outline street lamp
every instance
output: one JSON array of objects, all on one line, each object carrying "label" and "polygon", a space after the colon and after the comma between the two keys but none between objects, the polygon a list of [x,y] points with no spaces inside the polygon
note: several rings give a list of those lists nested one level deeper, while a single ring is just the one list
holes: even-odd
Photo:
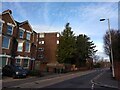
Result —
[{"label": "street lamp", "polygon": [[112,45],[112,41],[110,29],[110,22],[109,18],[107,19],[100,19],[100,21],[104,21],[107,20],[108,22],[108,26],[109,34],[110,46],[110,51],[112,64],[112,74],[114,78],[115,76],[114,70],[113,57]]}]

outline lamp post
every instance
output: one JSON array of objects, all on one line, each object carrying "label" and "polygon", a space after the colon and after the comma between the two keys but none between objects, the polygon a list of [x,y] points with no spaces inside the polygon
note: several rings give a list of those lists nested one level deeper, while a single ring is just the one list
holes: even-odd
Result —
[{"label": "lamp post", "polygon": [[104,21],[107,20],[108,22],[108,26],[109,34],[110,46],[110,52],[112,64],[112,74],[114,78],[115,76],[114,70],[113,57],[112,44],[112,39],[110,29],[110,22],[109,18],[107,19],[100,19],[100,21]]}]

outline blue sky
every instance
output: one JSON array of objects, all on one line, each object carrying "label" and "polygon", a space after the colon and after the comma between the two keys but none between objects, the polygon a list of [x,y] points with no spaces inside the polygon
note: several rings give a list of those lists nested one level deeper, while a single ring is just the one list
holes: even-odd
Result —
[{"label": "blue sky", "polygon": [[67,22],[69,22],[71,27],[75,34],[75,35],[84,34],[88,35],[95,44],[97,47],[95,48],[99,50],[98,51],[97,54],[103,57],[107,58],[104,53],[103,46],[103,37],[105,33],[108,28],[107,21],[101,22],[99,21],[101,17],[102,18],[109,18],[110,20],[110,22],[111,28],[116,29],[118,29],[118,3],[116,2],[3,2],[2,5],[2,11],[7,10],[5,9],[10,9],[12,10],[14,19],[21,22],[22,21],[28,20],[31,25],[35,31],[40,32],[59,32],[63,31],[64,27]]}]

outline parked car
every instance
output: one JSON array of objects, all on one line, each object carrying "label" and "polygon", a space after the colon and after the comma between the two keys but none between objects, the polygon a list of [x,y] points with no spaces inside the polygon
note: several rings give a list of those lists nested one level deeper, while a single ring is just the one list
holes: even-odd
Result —
[{"label": "parked car", "polygon": [[24,69],[22,68],[24,67],[13,65],[7,65],[3,67],[2,72],[3,76],[12,76],[14,78],[26,77],[28,73],[28,71]]}]

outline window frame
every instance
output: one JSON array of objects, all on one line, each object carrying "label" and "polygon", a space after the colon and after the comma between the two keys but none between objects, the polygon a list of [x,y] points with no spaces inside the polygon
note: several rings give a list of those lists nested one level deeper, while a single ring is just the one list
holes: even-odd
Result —
[{"label": "window frame", "polygon": [[[2,38],[2,48],[7,49],[9,49],[10,45],[10,41],[11,39],[9,37],[5,36],[1,37],[4,38],[8,38],[9,39],[8,43],[8,47],[6,48],[7,47],[3,47],[3,42],[4,40]],[[5,40],[5,42],[6,42],[6,41]]]},{"label": "window frame", "polygon": [[3,24],[4,23],[0,21],[1,24],[0,29],[0,33],[2,33]]},{"label": "window frame", "polygon": [[5,21],[4,21],[1,19],[0,18],[1,26],[0,35],[2,33],[3,23],[5,23]]},{"label": "window frame", "polygon": [[[31,46],[30,42],[26,41],[25,46],[25,52],[29,52],[30,52],[30,46]],[[28,51],[26,50],[26,46],[27,42],[29,45],[28,49],[29,47],[29,50]]]},{"label": "window frame", "polygon": [[58,32],[57,35],[58,39],[60,36],[60,34]]},{"label": "window frame", "polygon": [[44,48],[38,48],[39,51],[43,52],[44,50]]},{"label": "window frame", "polygon": [[45,43],[45,41],[41,40],[43,41],[39,41],[39,43],[40,45],[44,45]]},{"label": "window frame", "polygon": [[[19,28],[19,38],[24,38],[24,35],[25,29],[21,28]],[[22,37],[20,37],[20,31],[24,32],[23,33]]]},{"label": "window frame", "polygon": [[[18,41],[17,51],[19,52],[22,52],[23,50],[23,48],[24,44],[23,46],[24,42],[20,42]],[[22,46],[21,49],[22,47],[21,51],[18,49],[20,43],[22,43]],[[18,51],[18,50],[19,50],[20,51]]]},{"label": "window frame", "polygon": [[[26,39],[29,40],[31,39],[31,32],[27,31],[26,32]],[[28,39],[28,33],[30,35]]]},{"label": "window frame", "polygon": [[45,33],[40,33],[39,36],[39,38],[44,38],[45,37]]},{"label": "window frame", "polygon": [[[22,59],[16,59],[15,63],[18,65],[19,64],[20,65],[21,65],[21,60]],[[18,62],[18,60],[19,60],[19,63]]]},{"label": "window frame", "polygon": [[25,59],[24,60],[25,63],[25,60],[27,60],[27,67],[25,66],[24,65],[23,63],[23,68],[27,68],[30,66],[29,65],[29,59]]},{"label": "window frame", "polygon": [[57,42],[58,45],[60,43],[58,39]]},{"label": "window frame", "polygon": [[[13,25],[7,23],[7,34],[9,35],[13,35]],[[10,33],[8,33],[8,29],[9,31],[8,26],[12,27],[12,32]]]}]

